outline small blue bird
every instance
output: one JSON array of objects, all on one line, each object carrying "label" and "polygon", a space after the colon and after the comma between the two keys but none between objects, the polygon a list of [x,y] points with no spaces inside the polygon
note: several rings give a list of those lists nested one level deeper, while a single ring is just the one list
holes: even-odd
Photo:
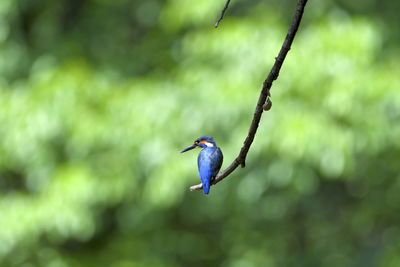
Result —
[{"label": "small blue bird", "polygon": [[198,168],[200,177],[202,182],[204,194],[208,194],[210,189],[210,185],[217,175],[222,165],[223,159],[223,155],[219,147],[218,148],[212,136],[204,135],[195,140],[194,144],[182,150],[181,153],[188,151],[195,148],[202,148],[199,154],[198,159]]}]

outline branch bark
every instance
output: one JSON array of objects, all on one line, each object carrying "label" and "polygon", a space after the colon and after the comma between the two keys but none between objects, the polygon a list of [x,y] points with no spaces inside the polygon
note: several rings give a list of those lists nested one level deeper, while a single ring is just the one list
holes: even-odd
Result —
[{"label": "branch bark", "polygon": [[[280,70],[293,41],[299,27],[306,4],[308,0],[298,0],[296,10],[292,22],[282,46],[278,55],[275,59],[275,62],[266,79],[263,84],[262,88],[255,110],[252,122],[250,126],[248,135],[246,138],[238,156],[234,160],[224,171],[218,174],[216,178],[212,182],[213,185],[221,181],[230,174],[240,165],[244,168],[247,154],[254,139],[263,111],[263,107],[270,95],[270,91],[273,81],[278,78]],[[202,189],[202,183],[190,187],[191,191]],[[228,0],[219,20],[216,25],[217,26],[219,21],[221,20],[226,9],[230,1]]]},{"label": "branch bark", "polygon": [[218,20],[216,21],[215,28],[217,28],[220,22],[223,18],[224,14],[228,7],[230,2],[230,0],[227,0],[227,1],[224,7]]}]

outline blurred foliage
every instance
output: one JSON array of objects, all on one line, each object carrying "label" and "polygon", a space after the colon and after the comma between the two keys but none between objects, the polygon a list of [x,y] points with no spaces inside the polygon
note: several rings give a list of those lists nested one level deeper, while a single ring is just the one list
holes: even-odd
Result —
[{"label": "blurred foliage", "polygon": [[264,115],[244,169],[239,169],[223,182],[212,188],[209,196],[187,190],[189,186],[199,182],[195,152],[181,155],[177,152],[202,134],[212,134],[225,154],[225,167],[235,158],[247,133],[261,86],[283,41],[295,8],[295,1],[233,1],[219,29],[212,28],[225,1],[89,0],[1,0],[0,8],[0,266],[117,266],[400,266],[400,81],[398,1],[309,1],[301,27],[272,91],[273,109]]}]

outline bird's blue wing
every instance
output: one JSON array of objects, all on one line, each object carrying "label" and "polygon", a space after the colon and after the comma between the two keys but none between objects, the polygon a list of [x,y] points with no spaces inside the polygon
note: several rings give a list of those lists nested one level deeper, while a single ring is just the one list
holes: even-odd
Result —
[{"label": "bird's blue wing", "polygon": [[220,149],[217,147],[215,148],[206,148],[201,151],[198,157],[198,165],[199,173],[203,186],[203,190],[204,194],[209,194],[210,184],[217,174],[222,164],[223,157]]},{"label": "bird's blue wing", "polygon": [[211,161],[211,173],[212,175],[211,180],[213,180],[217,175],[222,165],[223,161],[223,155],[219,147],[216,147],[215,151],[210,155]]}]

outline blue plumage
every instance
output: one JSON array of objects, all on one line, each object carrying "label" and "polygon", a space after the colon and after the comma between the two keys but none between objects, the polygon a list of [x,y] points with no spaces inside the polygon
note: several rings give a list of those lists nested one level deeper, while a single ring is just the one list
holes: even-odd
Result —
[{"label": "blue plumage", "polygon": [[197,147],[202,148],[199,154],[198,159],[198,169],[199,173],[203,186],[203,190],[204,194],[208,194],[210,189],[211,182],[217,175],[222,165],[223,159],[223,155],[220,149],[216,144],[214,140],[211,136],[202,136],[197,139],[194,144],[188,147],[181,151],[182,153]]}]

